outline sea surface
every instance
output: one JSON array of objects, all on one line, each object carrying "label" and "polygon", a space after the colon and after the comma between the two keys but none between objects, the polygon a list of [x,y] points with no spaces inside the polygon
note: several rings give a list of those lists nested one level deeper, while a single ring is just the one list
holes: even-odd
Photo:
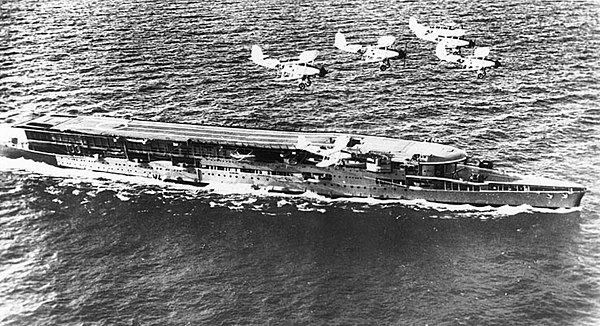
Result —
[{"label": "sea surface", "polygon": [[[498,168],[581,183],[589,189],[579,209],[545,210],[526,206],[498,208],[432,204],[420,201],[332,200],[313,195],[299,197],[277,196],[241,187],[213,186],[202,188],[169,185],[147,180],[55,168],[31,161],[0,158],[0,325],[600,325],[600,3],[596,1],[481,0],[423,1],[366,0],[290,1],[50,0],[0,0],[0,123],[9,124],[52,112],[137,118],[164,121],[293,130],[351,132],[420,140],[431,138],[467,150],[473,157],[492,160]],[[435,45],[416,38],[407,27],[410,15],[425,23],[458,23],[478,45],[491,47],[490,57],[503,63],[483,80],[438,61],[434,54]],[[318,60],[330,73],[302,92],[294,82],[275,83],[275,73],[248,61],[252,44],[259,44],[271,58],[295,57],[304,50],[320,50]],[[341,29],[351,43],[374,44],[381,35],[392,34],[408,53],[406,63],[394,60],[392,69],[385,72],[333,47],[334,34]]]}]

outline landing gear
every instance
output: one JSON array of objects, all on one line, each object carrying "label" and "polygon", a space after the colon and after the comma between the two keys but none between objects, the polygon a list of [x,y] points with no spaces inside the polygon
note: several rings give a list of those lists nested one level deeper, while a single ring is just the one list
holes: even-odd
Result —
[{"label": "landing gear", "polygon": [[477,75],[478,80],[479,79],[481,79],[485,78],[486,74],[486,69],[483,69],[479,71]]},{"label": "landing gear", "polygon": [[304,90],[312,84],[312,82],[309,77],[303,76],[299,84],[299,86],[300,90]]},{"label": "landing gear", "polygon": [[389,59],[384,59],[380,64],[380,68],[379,66],[380,71],[384,71],[390,68],[391,67],[391,63],[390,63]]}]

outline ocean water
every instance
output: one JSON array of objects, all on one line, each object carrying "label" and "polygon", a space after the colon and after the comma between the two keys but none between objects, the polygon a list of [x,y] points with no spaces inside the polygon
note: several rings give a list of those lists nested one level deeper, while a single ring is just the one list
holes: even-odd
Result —
[{"label": "ocean water", "polygon": [[[55,168],[31,161],[0,158],[0,325],[600,325],[600,5],[597,1],[376,1],[156,1],[60,1],[0,0],[0,122],[6,124],[52,112],[277,129],[354,132],[418,140],[430,138],[467,150],[474,157],[491,159],[499,168],[582,183],[588,190],[579,209],[545,210],[523,206],[498,208],[432,204],[419,201],[330,200],[316,196],[279,196],[237,187],[192,188],[133,178]],[[482,79],[437,61],[433,44],[416,39],[407,26],[410,15],[426,23],[453,22],[461,24],[478,45],[491,47],[490,56],[503,64]],[[301,92],[294,83],[276,83],[274,73],[249,62],[250,46],[258,43],[271,58],[293,57],[305,50],[320,50],[317,61],[331,72],[324,78],[315,78],[311,87]],[[393,34],[408,53],[406,64],[396,61],[386,73],[332,47],[336,31],[343,31],[351,43],[374,44],[380,35]]]}]

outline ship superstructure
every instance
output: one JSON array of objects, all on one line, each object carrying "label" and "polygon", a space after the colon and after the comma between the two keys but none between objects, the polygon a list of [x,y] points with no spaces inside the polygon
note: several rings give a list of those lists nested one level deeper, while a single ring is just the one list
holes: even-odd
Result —
[{"label": "ship superstructure", "polygon": [[467,154],[461,150],[450,146],[429,142],[419,142],[385,137],[324,132],[281,131],[146,121],[107,117],[59,115],[55,114],[41,117],[13,126],[24,131],[25,137],[10,139],[0,151],[12,156],[23,156],[63,167],[147,177],[202,186],[212,183],[242,183],[288,193],[303,193],[309,191],[332,197],[371,197],[385,199],[422,199],[434,202],[481,205],[524,205],[554,208],[579,206],[586,189],[579,184],[537,177],[528,177],[505,173],[495,169],[490,162],[485,161],[477,165],[467,164]]}]

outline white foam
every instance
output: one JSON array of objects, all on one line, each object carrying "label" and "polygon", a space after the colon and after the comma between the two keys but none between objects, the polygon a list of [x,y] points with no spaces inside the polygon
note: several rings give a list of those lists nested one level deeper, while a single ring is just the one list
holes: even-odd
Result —
[{"label": "white foam", "polygon": [[[422,199],[410,200],[395,200],[357,197],[329,198],[309,191],[299,195],[268,192],[265,188],[256,189],[251,185],[245,184],[214,183],[201,188],[191,185],[168,183],[158,180],[142,177],[120,175],[108,173],[55,167],[47,164],[24,159],[10,159],[0,156],[0,171],[20,172],[21,171],[40,175],[63,178],[61,184],[78,184],[82,182],[87,182],[100,189],[108,189],[117,191],[117,197],[124,202],[132,198],[124,194],[131,190],[129,184],[148,185],[156,186],[174,191],[182,191],[177,195],[192,198],[196,198],[199,193],[206,193],[210,192],[224,196],[241,195],[237,199],[229,197],[219,199],[220,203],[210,202],[211,207],[227,207],[232,206],[236,210],[250,205],[257,209],[253,204],[258,200],[248,196],[279,198],[276,206],[280,208],[287,205],[296,206],[288,198],[299,198],[308,200],[315,206],[327,207],[337,203],[364,203],[363,209],[351,209],[355,213],[366,213],[365,207],[376,206],[384,209],[399,206],[409,207],[414,210],[432,210],[445,213],[456,213],[460,216],[473,217],[483,219],[511,216],[523,213],[542,213],[565,214],[580,211],[582,207],[553,209],[535,208],[528,205],[495,207],[487,206],[475,206],[467,204],[456,205],[430,202]],[[299,210],[310,211],[326,212],[325,208],[315,209],[304,206],[297,206]],[[59,192],[58,188],[49,187],[46,191],[50,193]],[[144,194],[153,194],[157,191],[150,189],[145,189]],[[86,194],[93,196],[93,191]]]},{"label": "white foam", "polygon": [[131,198],[119,193],[118,192],[115,196],[118,198],[122,201],[129,201]]}]

